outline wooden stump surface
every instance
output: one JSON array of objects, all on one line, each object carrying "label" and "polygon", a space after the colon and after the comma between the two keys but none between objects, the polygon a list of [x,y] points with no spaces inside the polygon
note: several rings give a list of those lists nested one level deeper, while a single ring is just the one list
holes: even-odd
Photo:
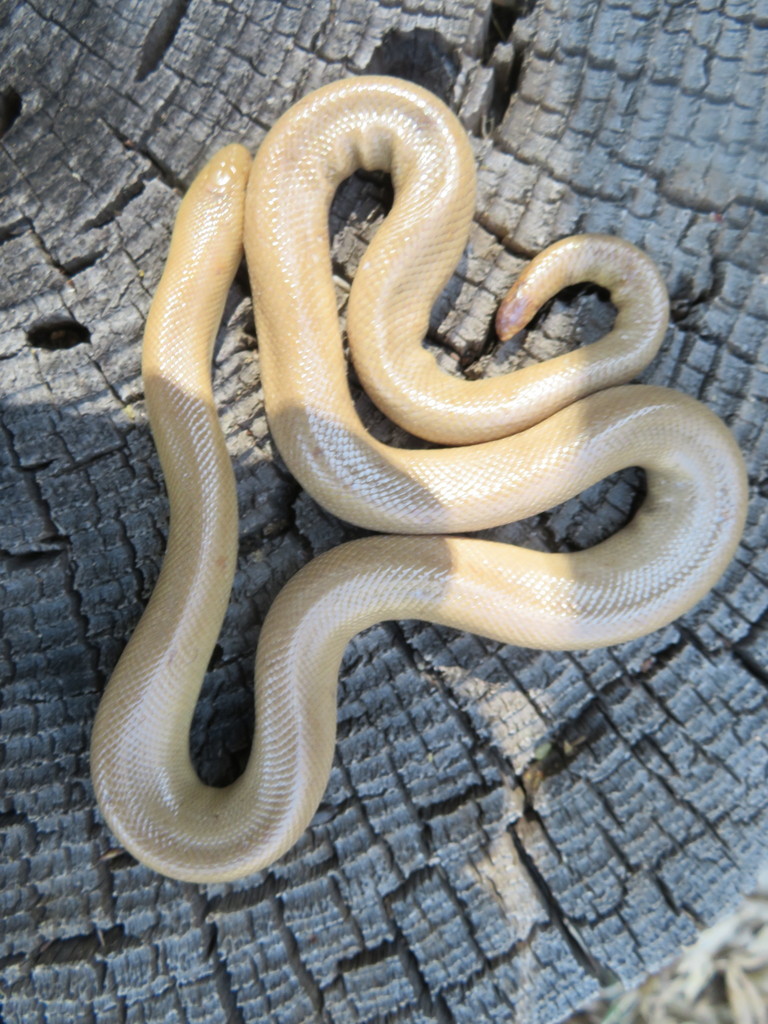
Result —
[{"label": "wooden stump surface", "polygon": [[[768,374],[768,8],[763,0],[522,0],[503,5],[474,0],[272,2],[0,0],[1,493],[0,542],[2,831],[0,961],[5,1022],[184,1023],[558,1022],[612,979],[635,985],[750,888],[768,839],[766,474]],[[593,288],[576,289],[539,318],[522,345],[498,346],[489,327],[496,304],[527,258],[550,242],[577,231],[612,232],[641,245],[663,268],[674,311],[663,349],[643,379],[695,395],[729,423],[750,465],[751,505],[743,544],[717,589],[684,619],[642,641],[582,655],[513,649],[423,623],[385,623],[355,638],[341,675],[337,755],[324,803],[299,845],[272,868],[238,883],[204,887],[165,880],[117,850],[95,807],[88,766],[88,741],[98,699],[154,585],[163,551],[168,509],[145,414],[139,368],[142,325],[160,272],[181,190],[216,146],[238,139],[254,150],[277,115],[321,82],[367,72],[398,74],[426,85],[453,105],[471,133],[480,180],[470,248],[433,316],[429,342],[449,371],[497,373],[598,337],[610,322],[610,307]],[[232,290],[215,359],[216,391],[237,475],[241,520],[240,560],[232,603],[200,700],[191,746],[203,778],[226,783],[244,764],[250,739],[252,661],[261,622],[279,587],[313,555],[355,534],[301,492],[273,449],[264,415],[250,301],[244,275]],[[625,522],[638,490],[635,474],[625,472],[546,515],[495,532],[498,537],[552,551],[587,546]],[[333,208],[334,265],[341,298],[387,202],[387,183],[368,175],[345,184]],[[372,412],[378,436],[397,434]]]}]

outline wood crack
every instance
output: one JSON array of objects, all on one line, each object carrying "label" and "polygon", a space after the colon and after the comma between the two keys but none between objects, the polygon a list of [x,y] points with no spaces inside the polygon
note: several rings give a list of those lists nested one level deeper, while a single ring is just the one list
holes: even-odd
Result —
[{"label": "wood crack", "polygon": [[159,67],[165,55],[171,46],[189,6],[189,0],[164,0],[162,8],[145,37],[135,78],[136,82],[142,82],[154,71]]},{"label": "wood crack", "polygon": [[[507,829],[516,850],[520,862],[543,900],[552,920],[562,935],[575,959],[585,971],[597,978],[601,985],[606,985],[615,980],[613,972],[599,962],[582,943],[571,929],[555,895],[528,852],[514,825]],[[535,814],[536,820],[540,817]]]},{"label": "wood crack", "polygon": [[314,1009],[317,1021],[323,1024],[332,1024],[332,1019],[325,1010],[325,1000],[322,988],[315,981],[303,962],[298,944],[293,933],[286,923],[283,905],[279,897],[276,897],[273,902],[278,923],[278,930],[292,968],[304,992],[310,1000]]}]

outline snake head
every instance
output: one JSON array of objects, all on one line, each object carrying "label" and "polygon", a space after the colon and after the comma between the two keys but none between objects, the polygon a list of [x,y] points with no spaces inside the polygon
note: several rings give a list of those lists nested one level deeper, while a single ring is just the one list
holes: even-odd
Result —
[{"label": "snake head", "polygon": [[509,340],[529,323],[537,311],[538,304],[533,297],[524,293],[519,286],[520,282],[516,282],[508,292],[500,305],[496,315],[495,324],[497,335],[501,341]]}]

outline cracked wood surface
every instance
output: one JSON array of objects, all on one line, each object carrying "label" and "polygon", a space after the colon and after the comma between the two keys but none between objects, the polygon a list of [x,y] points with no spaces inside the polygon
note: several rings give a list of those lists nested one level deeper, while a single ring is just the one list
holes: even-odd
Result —
[{"label": "cracked wood surface", "polygon": [[[768,837],[766,554],[768,192],[766,188],[768,11],[761,0],[519,2],[502,6],[476,0],[270,2],[0,2],[0,228],[3,385],[0,425],[2,675],[2,831],[0,967],[4,1019],[9,1022],[304,1022],[558,1022],[615,977],[632,986],[665,961],[751,886]],[[98,697],[158,575],[166,527],[166,502],[144,412],[139,371],[139,340],[182,188],[214,147],[238,139],[254,149],[279,113],[322,81],[368,71],[413,77],[451,102],[471,132],[479,169],[477,215],[469,250],[434,313],[429,342],[447,369],[493,374],[598,336],[610,320],[609,305],[589,287],[557,301],[519,346],[496,346],[488,325],[497,302],[528,255],[576,230],[614,232],[642,246],[657,260],[669,285],[674,313],[662,352],[643,379],[694,394],[730,423],[750,465],[751,515],[739,553],[715,592],[685,618],[643,641],[585,654],[540,653],[506,647],[422,623],[382,623],[348,647],[341,678],[337,756],[323,805],[297,847],[270,870],[236,884],[201,887],[167,881],[115,850],[95,808],[88,772],[88,740]],[[265,612],[281,585],[312,555],[355,534],[301,492],[273,451],[264,415],[245,277],[233,288],[216,356],[216,390],[237,476],[241,521],[240,559],[233,598],[198,709],[191,747],[203,778],[224,783],[242,767],[250,738],[252,656]],[[639,481],[627,472],[544,516],[495,532],[502,538],[554,551],[589,545],[621,524],[633,506]],[[368,175],[345,184],[333,209],[334,265],[341,298],[387,200],[386,183]],[[399,435],[361,399],[379,437]]]}]

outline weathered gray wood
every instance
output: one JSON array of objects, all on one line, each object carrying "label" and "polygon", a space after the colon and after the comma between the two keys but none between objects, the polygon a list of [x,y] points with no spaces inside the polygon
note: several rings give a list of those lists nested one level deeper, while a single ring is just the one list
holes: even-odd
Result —
[{"label": "weathered gray wood", "polygon": [[[440,0],[400,6],[365,0],[302,2],[20,3],[0,0],[0,207],[3,398],[0,422],[3,852],[0,880],[2,1009],[8,1022],[426,1022],[556,1022],[615,976],[630,986],[667,959],[750,885],[767,839],[766,466],[768,195],[766,188],[768,8],[750,0],[487,4],[486,0]],[[645,378],[695,394],[729,422],[750,463],[752,502],[743,546],[720,585],[695,611],[659,634],[609,651],[562,655],[510,649],[421,623],[380,624],[350,644],[341,677],[338,752],[324,805],[299,845],[272,869],[238,884],[200,887],[165,881],[116,850],[96,811],[88,774],[88,739],[98,697],[157,577],[167,510],[142,403],[138,343],[182,186],[215,146],[238,138],[254,149],[279,112],[320,82],[366,70],[413,76],[451,101],[472,131],[479,167],[478,213],[470,250],[435,313],[431,340],[446,367],[495,373],[600,334],[609,312],[587,289],[573,302],[558,302],[518,350],[488,340],[491,312],[525,257],[559,237],[579,230],[616,232],[644,247],[664,268],[675,315],[662,353]],[[313,554],[354,534],[301,493],[273,451],[264,419],[248,295],[240,283],[233,290],[216,358],[216,387],[238,479],[242,542],[235,594],[198,711],[191,749],[205,779],[222,782],[236,773],[248,751],[252,657],[263,615],[283,582]],[[498,531],[500,537],[555,551],[588,544],[623,522],[634,499],[634,476],[625,473],[545,516]],[[376,180],[355,180],[343,189],[332,216],[335,263],[343,292],[381,211],[384,191]]]}]

